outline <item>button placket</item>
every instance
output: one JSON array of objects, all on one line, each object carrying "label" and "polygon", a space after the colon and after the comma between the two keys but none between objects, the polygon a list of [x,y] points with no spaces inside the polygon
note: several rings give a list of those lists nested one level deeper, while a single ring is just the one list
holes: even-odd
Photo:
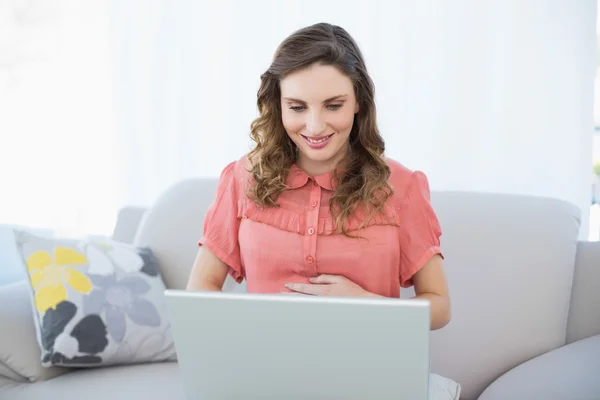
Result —
[{"label": "button placket", "polygon": [[310,189],[310,193],[308,201],[309,208],[308,206],[306,217],[306,228],[304,242],[304,257],[307,276],[317,276],[317,257],[316,253],[318,236],[317,232],[319,215],[319,208],[318,206],[321,195],[321,188],[316,181],[313,181],[313,185]]}]

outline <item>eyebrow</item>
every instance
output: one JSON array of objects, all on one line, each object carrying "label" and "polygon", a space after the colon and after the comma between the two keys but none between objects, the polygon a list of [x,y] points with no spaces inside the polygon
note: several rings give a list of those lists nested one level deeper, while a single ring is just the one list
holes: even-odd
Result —
[{"label": "eyebrow", "polygon": [[[347,97],[347,94],[341,94],[343,95],[338,95],[327,99],[322,102],[325,103],[342,98],[343,97]],[[299,103],[306,104],[306,102],[302,100],[293,98],[289,98],[287,97],[283,99],[291,102],[295,102]]]}]

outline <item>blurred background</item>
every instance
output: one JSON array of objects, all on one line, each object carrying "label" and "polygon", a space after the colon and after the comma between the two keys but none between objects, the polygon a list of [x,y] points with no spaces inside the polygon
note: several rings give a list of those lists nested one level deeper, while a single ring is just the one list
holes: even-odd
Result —
[{"label": "blurred background", "polygon": [[149,207],[168,186],[188,177],[217,176],[225,165],[250,150],[249,124],[257,116],[256,97],[260,74],[267,69],[276,46],[297,28],[323,21],[342,26],[353,35],[363,52],[376,87],[379,126],[386,141],[389,156],[428,175],[432,189],[528,194],[564,199],[582,208],[582,239],[599,240],[600,115],[596,2],[591,0],[419,1],[312,1],[224,0],[217,2],[178,0],[79,1],[75,0],[0,0],[0,224],[49,229],[64,235],[111,234],[119,208],[131,205]]}]

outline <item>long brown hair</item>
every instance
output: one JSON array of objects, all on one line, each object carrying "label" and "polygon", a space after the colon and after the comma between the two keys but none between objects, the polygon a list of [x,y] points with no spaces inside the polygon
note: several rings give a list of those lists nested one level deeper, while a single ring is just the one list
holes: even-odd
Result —
[{"label": "long brown hair", "polygon": [[353,127],[349,136],[350,151],[344,162],[343,173],[334,176],[338,183],[330,201],[330,209],[335,221],[336,229],[348,236],[347,221],[361,206],[370,212],[362,226],[377,212],[383,212],[385,202],[393,190],[388,183],[390,170],[383,156],[385,145],[376,123],[376,109],[374,99],[374,85],[367,71],[362,54],[353,38],[341,27],[325,23],[319,23],[296,31],[284,40],[277,49],[270,67],[261,76],[261,83],[257,96],[257,103],[260,116],[252,122],[250,135],[256,145],[248,157],[251,162],[251,172],[254,182],[248,190],[248,196],[261,206],[276,207],[279,195],[287,188],[285,183],[289,169],[296,161],[297,153],[296,147],[285,131],[282,120],[280,80],[295,71],[317,64],[334,66],[351,79],[360,110],[354,117]]}]

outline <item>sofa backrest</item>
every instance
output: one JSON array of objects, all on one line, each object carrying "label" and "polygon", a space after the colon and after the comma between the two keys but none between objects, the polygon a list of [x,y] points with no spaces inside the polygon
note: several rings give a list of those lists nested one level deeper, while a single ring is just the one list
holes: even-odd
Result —
[{"label": "sofa backrest", "polygon": [[217,183],[217,179],[194,179],[180,182],[163,193],[145,214],[134,239],[136,245],[150,247],[157,258],[165,284],[168,288],[181,289],[185,288],[198,248],[197,244],[202,234],[205,213],[214,199]]},{"label": "sofa backrest", "polygon": [[565,344],[566,329],[576,249],[580,222],[578,209],[569,203],[552,199],[511,195],[475,193],[446,193],[432,193],[432,204],[439,216],[443,232],[442,243],[452,302],[452,322],[444,329],[432,332],[431,338],[432,368],[440,374],[454,379],[463,385],[463,399],[474,399],[494,380],[504,372],[529,359]]},{"label": "sofa backrest", "polygon": [[[432,371],[460,382],[463,387],[461,399],[474,399],[495,379],[509,369],[531,358],[564,344],[579,224],[579,213],[576,207],[562,201],[544,198],[480,193],[432,192],[432,203],[439,217],[443,231],[442,242],[452,301],[452,321],[447,327],[431,333]],[[214,199],[217,179],[197,179],[182,182],[169,189],[145,215],[135,239],[135,244],[150,246],[156,254],[167,287],[184,289],[198,248],[197,242],[201,236],[205,211]],[[224,290],[244,291],[244,285],[237,285],[229,277]],[[412,290],[403,291],[402,297],[411,297]]]}]

